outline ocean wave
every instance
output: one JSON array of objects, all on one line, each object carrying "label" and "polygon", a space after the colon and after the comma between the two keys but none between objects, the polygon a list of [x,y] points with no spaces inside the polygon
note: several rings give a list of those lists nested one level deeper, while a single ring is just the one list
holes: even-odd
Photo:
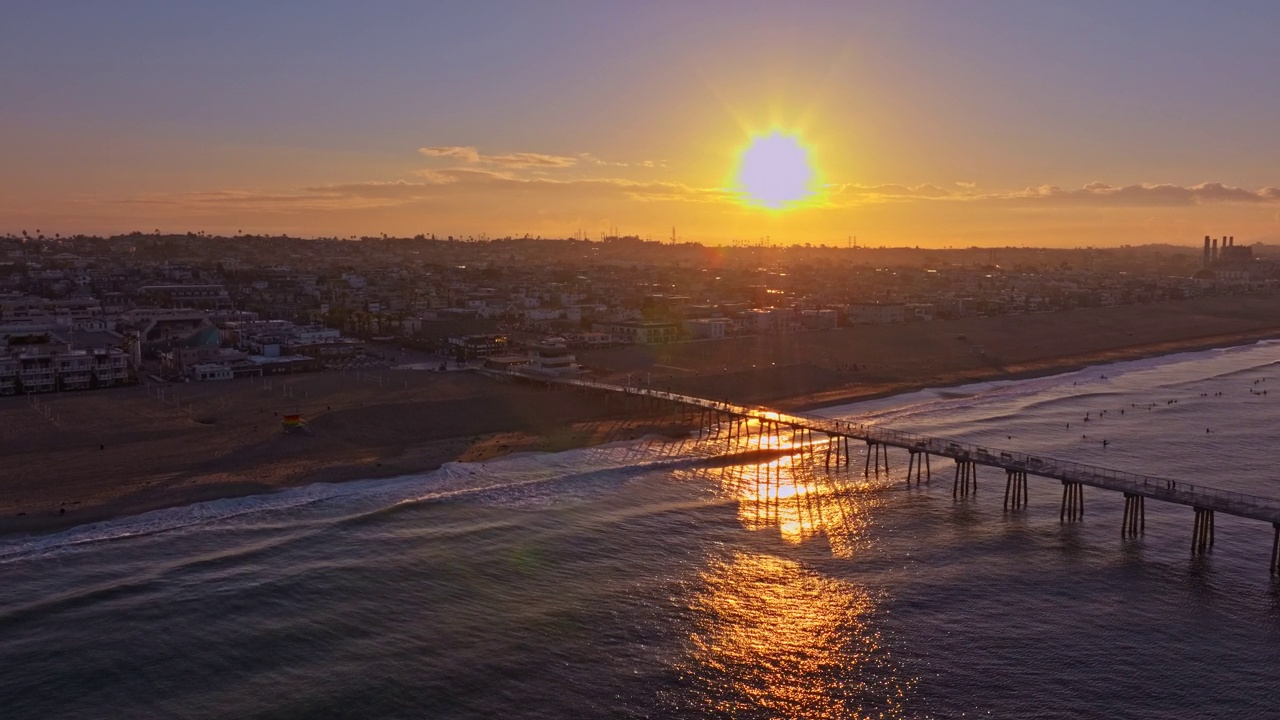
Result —
[{"label": "ocean wave", "polygon": [[[895,396],[824,408],[818,413],[827,417],[852,418],[883,424],[907,422],[918,417],[930,417],[943,412],[955,412],[1040,395],[1056,388],[1062,390],[1066,399],[1088,396],[1101,397],[1119,392],[1106,385],[1135,376],[1168,370],[1203,368],[1205,360],[1227,358],[1253,362],[1245,371],[1277,363],[1274,352],[1280,340],[1266,340],[1247,345],[1183,352],[1099,365],[1037,378],[1021,380],[998,380],[927,389]],[[1055,402],[1057,397],[1046,400],[1038,400],[1027,407],[1043,402]],[[1200,374],[1199,381],[1210,376]]]},{"label": "ocean wave", "polygon": [[[544,505],[553,500],[566,501],[573,499],[561,484],[581,487],[590,482],[611,483],[623,477],[619,470],[635,471],[659,467],[677,467],[706,461],[718,453],[716,446],[702,441],[679,442],[657,437],[646,438],[556,453],[521,453],[476,463],[450,462],[433,471],[389,478],[331,483],[316,483],[267,494],[212,500],[79,526],[62,532],[0,541],[0,564],[73,551],[90,546],[175,532],[191,531],[241,520],[249,521],[263,515],[326,506],[321,522],[346,522],[394,511],[417,503],[467,497],[496,504]],[[555,491],[531,492],[531,487],[556,483]]]}]

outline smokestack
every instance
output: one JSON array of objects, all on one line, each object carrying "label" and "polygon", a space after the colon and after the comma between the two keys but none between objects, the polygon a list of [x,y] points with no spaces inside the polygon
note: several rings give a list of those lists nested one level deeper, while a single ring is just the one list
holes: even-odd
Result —
[{"label": "smokestack", "polygon": [[1218,255],[1218,238],[1213,238],[1212,243],[1211,262],[1216,262]]},{"label": "smokestack", "polygon": [[1206,268],[1210,265],[1210,236],[1206,235],[1204,238],[1202,265]]},{"label": "smokestack", "polygon": [[1234,246],[1234,236],[1230,236],[1230,244],[1233,248]]}]

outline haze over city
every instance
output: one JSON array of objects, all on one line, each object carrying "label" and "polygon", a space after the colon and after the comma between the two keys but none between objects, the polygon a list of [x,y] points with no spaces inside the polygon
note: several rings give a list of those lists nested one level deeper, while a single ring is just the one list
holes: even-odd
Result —
[{"label": "haze over city", "polygon": [[[1278,8],[1270,3],[910,3],[379,3],[369,7],[326,2],[182,4],[124,1],[119,3],[25,3],[5,10],[11,37],[0,49],[0,151],[8,170],[0,180],[0,230],[103,234],[138,231],[327,235],[599,237],[609,232],[719,244],[756,241],[913,246],[1106,246],[1159,242],[1191,245],[1229,229],[1244,244],[1280,237],[1279,145],[1272,140],[1280,99],[1271,86],[1280,64],[1273,47]],[[753,201],[741,175],[744,150],[774,132],[804,148],[807,169],[802,200],[781,208]]]}]

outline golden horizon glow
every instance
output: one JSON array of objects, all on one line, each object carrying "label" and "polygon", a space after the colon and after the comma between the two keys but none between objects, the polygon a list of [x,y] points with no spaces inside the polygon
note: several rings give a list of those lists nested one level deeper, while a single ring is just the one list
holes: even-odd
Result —
[{"label": "golden horizon glow", "polygon": [[740,153],[734,177],[733,186],[744,205],[775,211],[794,209],[810,203],[819,196],[818,172],[812,160],[812,151],[802,143],[798,135],[774,129],[766,133],[753,135],[749,143]]}]

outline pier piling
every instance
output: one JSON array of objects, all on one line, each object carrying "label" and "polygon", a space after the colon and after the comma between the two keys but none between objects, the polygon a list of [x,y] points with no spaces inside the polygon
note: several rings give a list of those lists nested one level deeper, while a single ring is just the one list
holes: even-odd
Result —
[{"label": "pier piling", "polygon": [[928,453],[917,449],[909,449],[909,463],[907,473],[907,483],[910,484],[913,478],[913,472],[915,482],[917,486],[921,483],[922,479],[927,481],[929,478],[926,470],[928,459]]},{"label": "pier piling", "polygon": [[1191,549],[1193,555],[1206,553],[1214,545],[1214,510],[1196,507]]},{"label": "pier piling", "polygon": [[1060,515],[1060,522],[1082,520],[1084,512],[1083,485],[1080,483],[1063,480],[1063,497]]},{"label": "pier piling", "polygon": [[887,447],[881,443],[876,442],[871,440],[867,440],[867,452],[866,461],[864,465],[864,476],[870,476],[872,472],[871,467],[874,460],[874,474],[878,477],[881,471],[883,462],[883,471],[887,477],[889,474],[889,469]]},{"label": "pier piling", "polygon": [[1028,502],[1027,489],[1027,475],[1026,470],[1008,469],[1004,503],[1004,510],[1023,508]]},{"label": "pier piling", "polygon": [[957,459],[953,484],[953,498],[959,497],[964,498],[976,493],[977,489],[976,474],[976,462],[966,459]]},{"label": "pier piling", "polygon": [[1275,531],[1274,536],[1270,567],[1270,572],[1273,576],[1280,572],[1280,522],[1273,525]]},{"label": "pier piling", "polygon": [[1129,538],[1144,534],[1145,528],[1145,499],[1142,495],[1124,492],[1125,503],[1122,524],[1122,537]]}]

